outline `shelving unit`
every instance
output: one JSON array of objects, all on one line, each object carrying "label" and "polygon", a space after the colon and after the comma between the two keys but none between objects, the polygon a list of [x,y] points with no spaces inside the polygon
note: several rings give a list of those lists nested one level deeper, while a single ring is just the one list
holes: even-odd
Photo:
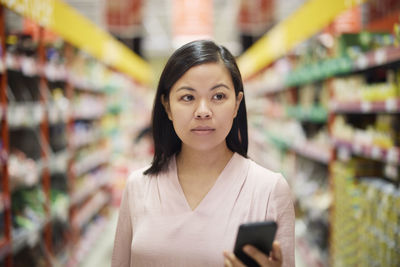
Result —
[{"label": "shelving unit", "polygon": [[[378,23],[374,21],[374,15],[364,19],[366,29],[379,27],[379,34],[364,32],[364,36],[382,43],[359,48],[360,44],[346,44],[348,40],[356,37],[335,32],[332,26],[339,17],[330,24],[323,18],[316,17],[315,21],[325,21],[318,30],[313,26],[314,32],[302,29],[302,45],[295,47],[290,40],[283,39],[275,55],[271,49],[273,37],[284,35],[299,28],[292,25],[293,20],[304,16],[310,7],[317,5],[319,1],[310,1],[291,17],[274,28],[239,59],[239,65],[244,75],[249,104],[250,148],[250,156],[275,171],[282,172],[289,182],[294,193],[297,219],[296,226],[296,246],[307,266],[397,266],[400,262],[398,219],[400,198],[399,152],[400,140],[399,130],[400,120],[399,108],[400,100],[400,48],[394,44],[394,39],[400,40],[392,31],[394,22],[400,25],[400,20],[386,20],[382,13]],[[386,5],[390,1],[371,1],[362,5],[363,12],[368,12],[369,5]],[[323,48],[323,40],[330,36],[333,46]],[[386,12],[399,14],[400,4]],[[346,48],[338,49],[339,44]],[[304,22],[296,21],[299,26]]]},{"label": "shelving unit", "polygon": [[[61,1],[36,1],[30,6],[24,2],[2,1],[0,8],[0,36],[1,44],[0,77],[1,137],[0,158],[1,174],[0,209],[0,265],[8,267],[36,264],[42,266],[78,266],[85,256],[88,243],[94,243],[102,228],[107,224],[108,212],[114,201],[114,178],[118,170],[113,161],[125,153],[132,153],[133,137],[146,120],[131,116],[142,108],[151,74],[149,66],[141,59]],[[110,59],[107,49],[98,50],[98,44],[103,42],[118,55]],[[22,25],[29,20],[30,29],[10,27],[10,19],[17,21],[16,25]],[[130,126],[119,127],[125,112],[135,120],[128,120]],[[48,14],[38,13],[37,7],[44,5],[48,8]],[[76,24],[73,32],[69,31],[71,18]],[[117,146],[114,137],[122,137]]]}]

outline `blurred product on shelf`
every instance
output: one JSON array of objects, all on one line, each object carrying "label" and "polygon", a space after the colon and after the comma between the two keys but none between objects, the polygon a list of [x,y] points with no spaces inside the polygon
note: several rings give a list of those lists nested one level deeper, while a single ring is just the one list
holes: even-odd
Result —
[{"label": "blurred product on shelf", "polygon": [[110,177],[110,170],[106,167],[99,167],[88,173],[77,178],[76,183],[76,190],[71,197],[71,201],[72,205],[82,202],[84,200],[89,196],[90,196],[100,188],[110,183],[111,178]]},{"label": "blurred product on shelf", "polygon": [[38,183],[40,178],[41,173],[40,168],[40,163],[35,162],[34,160],[29,158],[21,151],[15,150],[9,156],[8,161],[8,165],[10,184],[10,190],[12,191],[17,188],[23,186],[29,187],[34,185]]},{"label": "blurred product on shelf", "polygon": [[343,141],[361,146],[371,147],[375,147],[386,150],[395,147],[399,147],[400,143],[399,132],[396,126],[400,123],[398,116],[384,114],[382,115],[377,115],[374,124],[367,123],[372,120],[368,120],[366,124],[362,125],[358,124],[360,128],[354,126],[346,122],[345,118],[342,116],[337,116],[334,121],[332,127],[332,136],[339,141]]},{"label": "blurred product on shelf", "polygon": [[15,191],[12,196],[11,204],[12,202],[13,226],[13,250],[15,254],[28,244],[32,246],[41,241],[40,234],[47,220],[44,208],[45,206],[45,197],[42,190],[37,185],[33,187]]},{"label": "blurred product on shelf", "polygon": [[[356,75],[345,78],[336,78],[333,82],[333,86],[335,101],[339,103],[355,103],[360,102],[365,103],[372,102],[378,102],[394,100],[400,97],[399,86],[396,76],[399,77],[400,71],[390,70],[386,72],[374,73],[374,75],[365,76],[363,75]],[[372,76],[376,79],[384,80],[385,81],[372,83],[371,82],[367,83],[367,79],[371,80]],[[366,106],[364,111],[369,111]]]},{"label": "blurred product on shelf", "polygon": [[359,159],[355,159],[346,163],[340,162],[336,162],[333,167],[335,208],[332,217],[334,227],[332,233],[332,240],[333,258],[334,266],[353,266],[357,265],[368,266],[399,266],[400,260],[398,256],[400,252],[398,244],[399,240],[399,211],[398,206],[400,202],[400,193],[399,188],[388,182],[382,180],[373,168],[371,164]]}]

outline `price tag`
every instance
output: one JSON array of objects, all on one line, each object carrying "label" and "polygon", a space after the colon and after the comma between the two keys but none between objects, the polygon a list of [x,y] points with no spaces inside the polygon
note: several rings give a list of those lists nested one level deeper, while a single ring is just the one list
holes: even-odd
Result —
[{"label": "price tag", "polygon": [[368,58],[366,56],[362,56],[358,58],[356,62],[356,65],[358,69],[365,69],[368,65]]},{"label": "price tag", "polygon": [[378,147],[374,146],[376,147],[372,147],[371,152],[371,157],[374,159],[382,159],[382,150]]},{"label": "price tag", "polygon": [[33,122],[37,123],[41,123],[43,121],[45,113],[45,109],[44,108],[41,104],[36,104],[38,105],[33,105],[31,108],[31,113],[29,114],[32,114],[32,118]]},{"label": "price tag", "polygon": [[370,102],[362,102],[361,105],[361,111],[364,112],[370,112],[372,108],[372,106]]},{"label": "price tag", "polygon": [[40,238],[39,232],[38,228],[36,231],[36,229],[34,230],[29,232],[29,233],[26,240],[27,244],[31,247],[32,247],[37,244]]},{"label": "price tag", "polygon": [[9,53],[6,53],[6,66],[9,68],[14,70],[17,69],[17,60],[15,56]]},{"label": "price tag", "polygon": [[334,100],[330,102],[330,104],[331,110],[336,111],[339,109],[339,105],[337,101]]},{"label": "price tag", "polygon": [[26,117],[28,113],[27,108],[24,107],[26,106],[19,105],[14,107],[14,112],[15,112],[12,117],[14,117],[8,121],[13,121],[16,126],[18,126],[25,125],[26,121]]},{"label": "price tag", "polygon": [[386,159],[387,161],[388,162],[396,164],[399,163],[399,159],[400,157],[399,153],[399,149],[396,148],[392,148],[387,151]]},{"label": "price tag", "polygon": [[395,99],[387,99],[385,102],[385,110],[389,112],[393,112],[398,110],[399,109],[397,105],[397,100]]},{"label": "price tag", "polygon": [[397,179],[398,175],[398,170],[397,166],[390,164],[386,164],[385,169],[385,176],[386,176],[391,179]]},{"label": "price tag", "polygon": [[343,161],[347,161],[349,160],[351,155],[350,151],[347,147],[343,146],[342,146],[338,148],[338,158]]},{"label": "price tag", "polygon": [[352,150],[353,148],[354,153],[358,154],[358,155],[362,154],[362,148],[361,144],[357,143],[353,143]]},{"label": "price tag", "polygon": [[34,59],[30,57],[23,57],[21,60],[21,69],[24,75],[30,77],[32,77],[37,74],[37,65]]},{"label": "price tag", "polygon": [[385,51],[381,49],[376,51],[374,57],[375,55],[375,60],[378,66],[379,65],[380,65],[386,62],[387,60],[387,56]]}]

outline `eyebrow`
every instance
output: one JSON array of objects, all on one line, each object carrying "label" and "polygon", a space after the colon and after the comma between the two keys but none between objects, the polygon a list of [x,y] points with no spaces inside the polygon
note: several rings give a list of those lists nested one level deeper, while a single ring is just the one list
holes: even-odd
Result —
[{"label": "eyebrow", "polygon": [[[218,84],[212,87],[210,90],[211,91],[221,87],[224,87],[229,90],[231,88],[225,84],[221,83],[219,84]],[[186,86],[183,86],[179,88],[178,87],[177,92],[181,90],[197,91],[194,88]]]}]

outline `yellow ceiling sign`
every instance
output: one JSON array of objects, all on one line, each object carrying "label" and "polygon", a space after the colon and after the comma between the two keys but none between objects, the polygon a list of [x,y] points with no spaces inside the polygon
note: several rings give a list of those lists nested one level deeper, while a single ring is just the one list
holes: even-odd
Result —
[{"label": "yellow ceiling sign", "polygon": [[59,0],[0,0],[0,3],[14,11],[24,16],[31,18],[42,26],[50,29],[75,46],[85,51],[106,64],[118,70],[127,74],[139,82],[147,84],[151,82],[152,76],[150,65],[124,45],[111,36],[110,34],[103,30],[87,19],[70,6]]},{"label": "yellow ceiling sign", "polygon": [[342,12],[354,6],[364,2],[367,0],[307,0],[303,6],[287,19],[275,26],[271,30],[252,46],[242,55],[238,59],[238,64],[244,79],[248,78],[291,50],[297,45],[306,40],[324,28],[338,15]]}]

